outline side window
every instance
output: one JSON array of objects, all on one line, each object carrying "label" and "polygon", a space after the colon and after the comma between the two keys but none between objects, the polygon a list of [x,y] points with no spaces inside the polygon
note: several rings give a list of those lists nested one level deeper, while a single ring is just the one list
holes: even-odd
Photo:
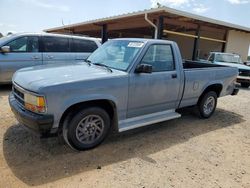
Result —
[{"label": "side window", "polygon": [[211,54],[208,60],[209,61],[213,62],[214,60],[215,54]]},{"label": "side window", "polygon": [[43,37],[44,51],[45,52],[69,52],[69,40],[68,38],[56,37]]},{"label": "side window", "polygon": [[72,39],[71,51],[74,52],[87,52],[91,53],[97,49],[98,48],[97,44],[93,41],[89,40],[77,39]]},{"label": "side window", "polygon": [[34,37],[36,36],[32,37],[22,37],[12,41],[7,44],[6,45],[10,47],[10,52],[38,52],[39,50],[39,41],[38,37]]},{"label": "side window", "polygon": [[39,52],[39,38],[34,36],[35,37],[28,37],[27,44],[27,51],[30,52]]},{"label": "side window", "polygon": [[170,71],[175,70],[174,58],[173,56],[172,49],[170,45],[162,45],[158,44],[156,45],[151,45],[143,58],[141,63],[146,64],[152,65],[153,69],[153,72]]}]

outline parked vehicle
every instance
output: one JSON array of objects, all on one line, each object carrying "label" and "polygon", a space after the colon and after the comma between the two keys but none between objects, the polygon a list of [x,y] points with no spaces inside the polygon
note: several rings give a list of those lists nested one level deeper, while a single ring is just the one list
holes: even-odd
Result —
[{"label": "parked vehicle", "polygon": [[208,60],[210,62],[215,64],[228,66],[233,67],[237,67],[239,71],[239,74],[237,78],[237,82],[241,84],[242,87],[247,88],[250,86],[250,67],[244,64],[242,61],[240,56],[236,54],[228,53],[215,52],[211,52],[209,57]]},{"label": "parked vehicle", "polygon": [[72,65],[32,67],[17,71],[13,78],[13,90],[9,97],[9,102],[13,112],[20,123],[44,135],[51,134],[62,134],[66,142],[75,149],[82,150],[93,148],[102,142],[112,127],[120,132],[155,123],[181,117],[175,110],[184,107],[197,105],[199,114],[203,118],[208,118],[214,113],[218,98],[227,95],[235,95],[238,91],[235,87],[235,83],[238,72],[236,68],[187,61],[183,63],[177,43],[165,40],[143,39],[115,39],[107,42],[99,48],[84,62]]},{"label": "parked vehicle", "polygon": [[250,66],[250,61],[247,61],[243,63],[246,64],[244,65]]},{"label": "parked vehicle", "polygon": [[0,39],[0,84],[11,83],[11,79],[15,71],[21,68],[32,66],[47,64],[70,63],[81,61],[85,59],[95,50],[101,45],[98,39],[75,36],[55,34],[43,33],[23,33],[19,34],[15,34],[4,37]]}]

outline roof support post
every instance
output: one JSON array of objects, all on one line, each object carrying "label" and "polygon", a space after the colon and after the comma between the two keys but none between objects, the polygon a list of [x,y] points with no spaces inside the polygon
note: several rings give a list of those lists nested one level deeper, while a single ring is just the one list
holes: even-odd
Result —
[{"label": "roof support post", "polygon": [[102,27],[101,35],[102,41],[102,43],[105,43],[108,39],[107,25],[108,24],[103,24]]},{"label": "roof support post", "polygon": [[[225,41],[222,45],[222,52],[225,52],[226,44],[226,43]],[[224,40],[227,41],[228,34],[228,30],[225,31]]]},{"label": "roof support post", "polygon": [[198,58],[198,52],[200,40],[200,29],[201,31],[200,26],[199,24],[196,31],[196,36],[198,37],[194,38],[194,44],[193,51],[192,60],[197,60]]},{"label": "roof support post", "polygon": [[158,26],[157,32],[158,30],[157,35],[157,39],[162,39],[163,35],[164,25],[164,16],[159,16],[159,20],[158,24],[157,28]]}]

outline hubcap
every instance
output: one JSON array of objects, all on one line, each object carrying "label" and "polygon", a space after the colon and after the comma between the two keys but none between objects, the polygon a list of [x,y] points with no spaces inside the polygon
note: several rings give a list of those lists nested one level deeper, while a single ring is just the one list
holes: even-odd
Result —
[{"label": "hubcap", "polygon": [[104,123],[103,119],[100,116],[96,115],[89,115],[85,117],[78,123],[76,130],[76,137],[78,140],[79,141],[84,144],[90,144],[94,143],[97,139],[99,139],[102,134],[103,134],[104,128]]},{"label": "hubcap", "polygon": [[215,106],[215,98],[213,96],[209,96],[211,97],[208,97],[204,104],[203,108],[204,112],[206,115],[210,115],[213,111]]}]

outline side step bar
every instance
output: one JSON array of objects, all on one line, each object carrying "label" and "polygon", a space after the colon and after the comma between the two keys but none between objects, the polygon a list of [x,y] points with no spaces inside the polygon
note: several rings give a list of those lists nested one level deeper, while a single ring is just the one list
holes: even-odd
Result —
[{"label": "side step bar", "polygon": [[149,114],[137,117],[127,119],[119,121],[119,132],[121,132],[137,128],[152,124],[169,120],[179,118],[182,116],[180,114],[175,112],[175,110],[166,110],[168,111],[156,112],[158,113]]}]

